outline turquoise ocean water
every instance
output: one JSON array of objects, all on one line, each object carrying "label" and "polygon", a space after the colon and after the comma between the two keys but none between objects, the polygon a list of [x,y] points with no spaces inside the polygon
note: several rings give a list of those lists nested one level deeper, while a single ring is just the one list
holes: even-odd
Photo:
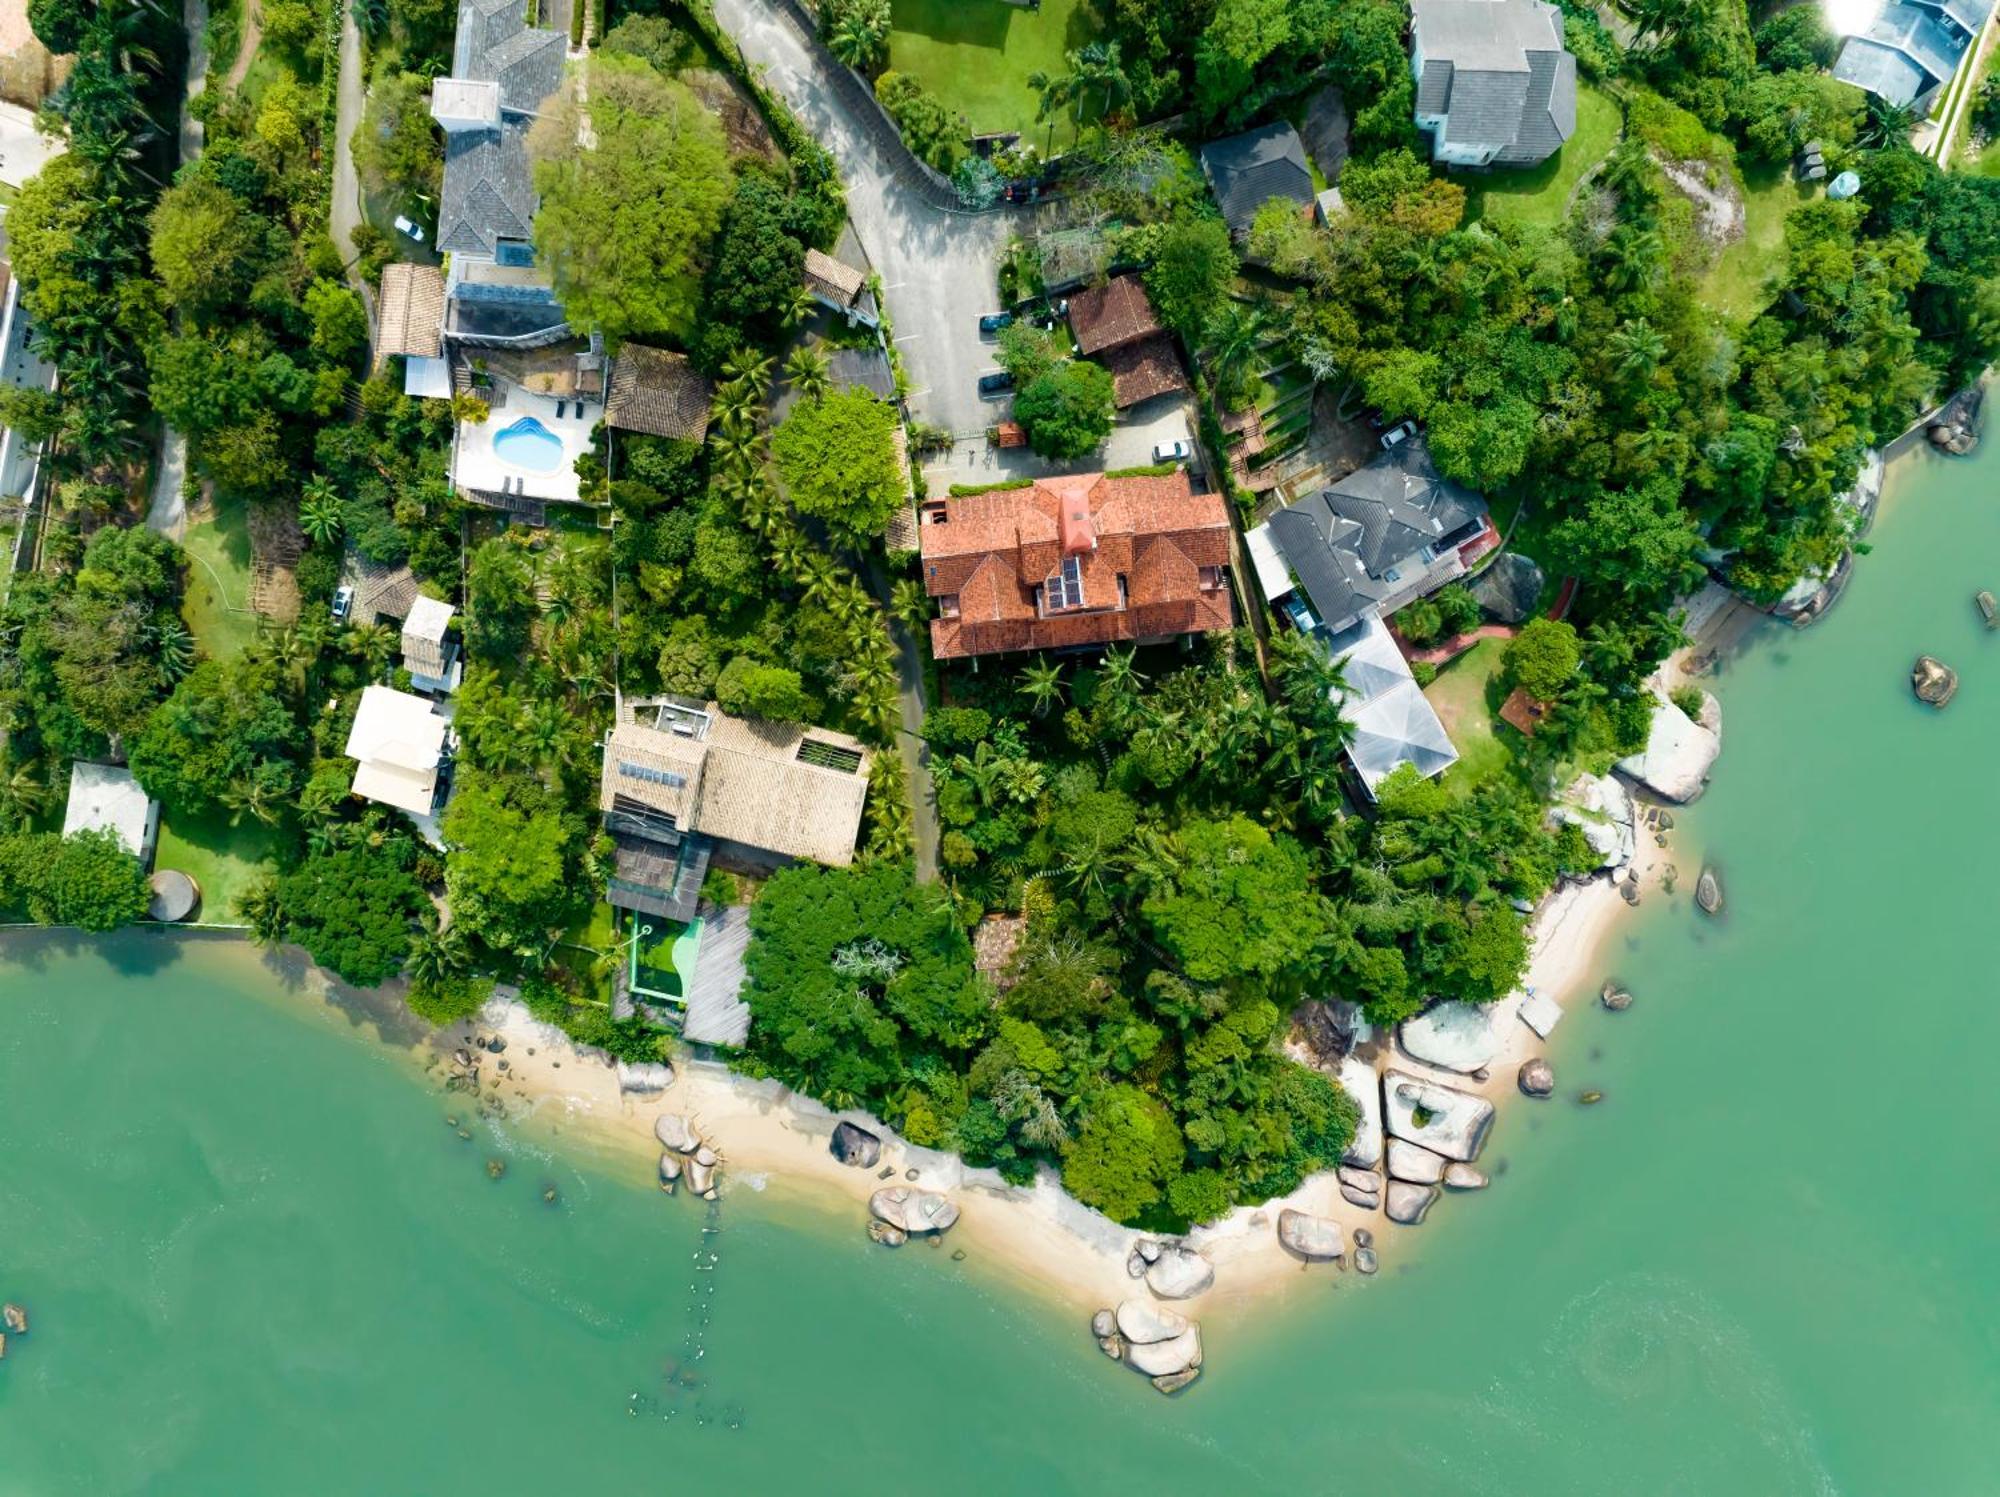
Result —
[{"label": "turquoise ocean water", "polygon": [[[2000,636],[1981,627],[1970,593],[2000,583],[2000,438],[1969,464],[1924,458],[1898,472],[1858,577],[1829,619],[1805,634],[1766,626],[1721,671],[1726,746],[1715,785],[1682,824],[1682,867],[1707,850],[1725,869],[1731,906],[1717,925],[1657,898],[1618,932],[1603,962],[1639,995],[1625,1015],[1574,1005],[1553,1046],[1564,1098],[1600,1086],[1606,1103],[1511,1106],[1489,1147],[1494,1189],[1448,1203],[1375,1281],[1312,1272],[1257,1315],[1208,1325],[1209,1376],[1171,1403],[1102,1361],[1080,1326],[969,1259],[871,1249],[854,1223],[771,1190],[733,1192],[708,1237],[702,1211],[561,1140],[447,1126],[457,1111],[366,1019],[303,997],[246,947],[133,933],[102,943],[31,934],[0,943],[0,1296],[28,1302],[35,1328],[0,1360],[0,1495],[171,1493],[511,1494],[621,1487],[670,1492],[1174,1492],[1787,1494],[2000,1492],[2000,1204],[1993,1188],[2000,1046]],[[1913,703],[1905,676],[1919,649],[1960,668],[1960,699],[1941,715]]]}]

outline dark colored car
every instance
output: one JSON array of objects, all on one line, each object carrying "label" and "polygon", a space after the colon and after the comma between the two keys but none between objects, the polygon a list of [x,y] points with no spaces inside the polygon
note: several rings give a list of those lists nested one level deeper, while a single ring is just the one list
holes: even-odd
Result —
[{"label": "dark colored car", "polygon": [[996,335],[1014,322],[1014,314],[1006,312],[996,312],[981,316],[978,324],[981,335],[988,336]]},{"label": "dark colored car", "polygon": [[1003,370],[996,370],[980,376],[978,380],[978,392],[983,397],[991,397],[1004,394],[1012,390],[1014,383],[1012,375]]}]

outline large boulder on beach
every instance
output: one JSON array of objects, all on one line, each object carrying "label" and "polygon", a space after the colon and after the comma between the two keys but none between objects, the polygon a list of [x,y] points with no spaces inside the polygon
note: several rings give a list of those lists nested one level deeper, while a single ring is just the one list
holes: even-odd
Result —
[{"label": "large boulder on beach", "polygon": [[1166,1244],[1159,1258],[1147,1267],[1145,1281],[1153,1293],[1164,1299],[1184,1299],[1196,1296],[1208,1289],[1214,1283],[1214,1268],[1211,1262],[1198,1252],[1182,1244]]},{"label": "large boulder on beach", "polygon": [[674,1114],[661,1114],[656,1120],[655,1128],[656,1136],[663,1146],[684,1154],[692,1153],[701,1147],[701,1139],[686,1118]]},{"label": "large boulder on beach", "polygon": [[1338,1074],[1339,1083],[1356,1101],[1359,1113],[1353,1139],[1342,1157],[1345,1164],[1372,1170],[1380,1165],[1383,1151],[1382,1096],[1380,1080],[1372,1064],[1351,1055],[1342,1060]]},{"label": "large boulder on beach", "polygon": [[870,1198],[869,1207],[873,1216],[912,1235],[948,1230],[958,1219],[959,1209],[942,1193],[914,1190],[901,1185],[877,1190]]},{"label": "large boulder on beach", "polygon": [[1663,798],[1679,803],[1691,801],[1701,793],[1721,748],[1719,704],[1704,692],[1703,722],[1693,720],[1662,692],[1656,692],[1658,699],[1651,715],[1647,745],[1643,750],[1618,761],[1617,770]]},{"label": "large boulder on beach", "polygon": [[872,1168],[880,1161],[881,1141],[877,1135],[850,1122],[842,1120],[834,1129],[830,1143],[831,1155],[843,1164],[859,1168]]},{"label": "large boulder on beach", "polygon": [[619,1059],[615,1064],[615,1073],[621,1093],[631,1095],[658,1095],[673,1084],[675,1074],[671,1066],[663,1062],[629,1062]]},{"label": "large boulder on beach", "polygon": [[1959,686],[1956,672],[1933,657],[1921,654],[1912,670],[1912,687],[1918,699],[1927,704],[1940,708],[1948,704]]},{"label": "large boulder on beach", "polygon": [[701,1162],[695,1158],[690,1158],[685,1168],[685,1177],[689,1190],[696,1195],[705,1195],[714,1187],[716,1168],[714,1164]]},{"label": "large boulder on beach", "polygon": [[1501,1043],[1488,1007],[1455,1001],[1440,1002],[1399,1027],[1398,1039],[1404,1051],[1425,1064],[1463,1074],[1483,1070],[1498,1052]]},{"label": "large boulder on beach", "polygon": [[1285,1248],[1301,1257],[1314,1260],[1331,1260],[1345,1257],[1344,1231],[1338,1221],[1287,1208],[1280,1211],[1277,1227],[1278,1238]]},{"label": "large boulder on beach", "polygon": [[679,1180],[683,1172],[682,1156],[668,1149],[659,1155],[658,1172],[660,1180],[664,1182],[671,1182]]},{"label": "large boulder on beach", "polygon": [[1392,1181],[1387,1189],[1386,1212],[1391,1220],[1406,1225],[1420,1224],[1440,1194],[1438,1186]]},{"label": "large boulder on beach", "polygon": [[1522,1063],[1518,1073],[1518,1088],[1528,1096],[1542,1098],[1552,1095],[1555,1085],[1555,1078],[1552,1066],[1546,1059],[1536,1057]]},{"label": "large boulder on beach", "polygon": [[1555,823],[1576,825],[1598,858],[1599,868],[1618,869],[1632,862],[1636,848],[1635,807],[1629,791],[1615,776],[1583,774],[1569,784],[1549,813]]},{"label": "large boulder on beach", "polygon": [[1437,1183],[1443,1177],[1447,1161],[1443,1156],[1429,1149],[1400,1138],[1391,1138],[1387,1150],[1388,1173],[1392,1179],[1424,1184]]},{"label": "large boulder on beach", "polygon": [[1146,1343],[1127,1343],[1124,1361],[1136,1371],[1150,1377],[1168,1377],[1199,1365],[1203,1356],[1198,1326],[1190,1325],[1187,1329],[1171,1339]]},{"label": "large boulder on beach", "polygon": [[1193,1324],[1187,1317],[1172,1309],[1142,1299],[1126,1299],[1119,1304],[1113,1314],[1116,1329],[1129,1343],[1144,1344],[1169,1340],[1184,1333]]},{"label": "large boulder on beach", "polygon": [[1503,624],[1520,624],[1533,615],[1545,582],[1544,572],[1532,559],[1520,553],[1509,551],[1503,553],[1466,586],[1486,614]]},{"label": "large boulder on beach", "polygon": [[1375,1210],[1380,1208],[1380,1189],[1369,1190],[1343,1182],[1339,1186],[1341,1196],[1350,1204],[1366,1210]]},{"label": "large boulder on beach", "polygon": [[1494,1105],[1482,1097],[1392,1069],[1384,1074],[1385,1117],[1389,1135],[1416,1143],[1449,1159],[1469,1161],[1477,1157],[1494,1117]]}]

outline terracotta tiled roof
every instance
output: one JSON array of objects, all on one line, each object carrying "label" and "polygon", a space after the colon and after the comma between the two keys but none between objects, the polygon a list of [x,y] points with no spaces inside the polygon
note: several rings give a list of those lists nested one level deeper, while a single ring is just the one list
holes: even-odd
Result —
[{"label": "terracotta tiled roof", "polygon": [[1160,325],[1138,275],[1129,273],[1112,278],[1104,284],[1075,292],[1069,299],[1068,321],[1081,351],[1087,355],[1113,348],[1160,331]]},{"label": "terracotta tiled roof", "polygon": [[614,363],[605,410],[605,422],[613,427],[661,437],[697,442],[705,439],[712,396],[711,382],[691,367],[684,355],[628,342],[620,350]]},{"label": "terracotta tiled roof", "polygon": [[1171,336],[1162,332],[1120,346],[1105,353],[1100,360],[1113,376],[1114,401],[1117,408],[1123,409],[1162,394],[1187,388],[1187,381]]},{"label": "terracotta tiled roof", "polygon": [[865,283],[865,277],[861,271],[815,249],[808,249],[804,258],[803,279],[808,290],[844,307],[853,305],[859,297]]},{"label": "terracotta tiled roof", "polygon": [[445,288],[442,274],[436,267],[394,262],[384,267],[382,272],[376,344],[377,365],[391,355],[430,358],[439,358],[445,305]]},{"label": "terracotta tiled roof", "polygon": [[[1194,493],[1184,471],[1167,475],[1114,478],[1090,473],[1045,479],[1023,487],[927,504],[919,531],[926,589],[952,612],[932,622],[934,653],[943,658],[1036,648],[1063,648],[1230,628],[1234,610],[1220,570],[1230,562],[1229,517],[1221,496]],[[1081,603],[1047,609],[1042,590],[1064,565],[1064,515],[1072,516],[1071,535],[1088,537],[1088,550],[1072,546]],[[1077,505],[1087,510],[1088,525],[1075,524]]]}]

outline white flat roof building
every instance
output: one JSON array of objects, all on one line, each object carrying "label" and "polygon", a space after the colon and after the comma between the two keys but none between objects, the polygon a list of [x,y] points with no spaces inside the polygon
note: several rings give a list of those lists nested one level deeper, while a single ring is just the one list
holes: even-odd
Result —
[{"label": "white flat roof building", "polygon": [[366,687],[344,752],[358,763],[351,789],[355,795],[423,817],[430,815],[435,801],[438,771],[448,724],[424,698],[380,686]]},{"label": "white flat roof building", "polygon": [[150,865],[157,836],[160,809],[127,768],[77,760],[73,765],[62,834],[67,837],[83,831],[111,831],[144,865]]}]

